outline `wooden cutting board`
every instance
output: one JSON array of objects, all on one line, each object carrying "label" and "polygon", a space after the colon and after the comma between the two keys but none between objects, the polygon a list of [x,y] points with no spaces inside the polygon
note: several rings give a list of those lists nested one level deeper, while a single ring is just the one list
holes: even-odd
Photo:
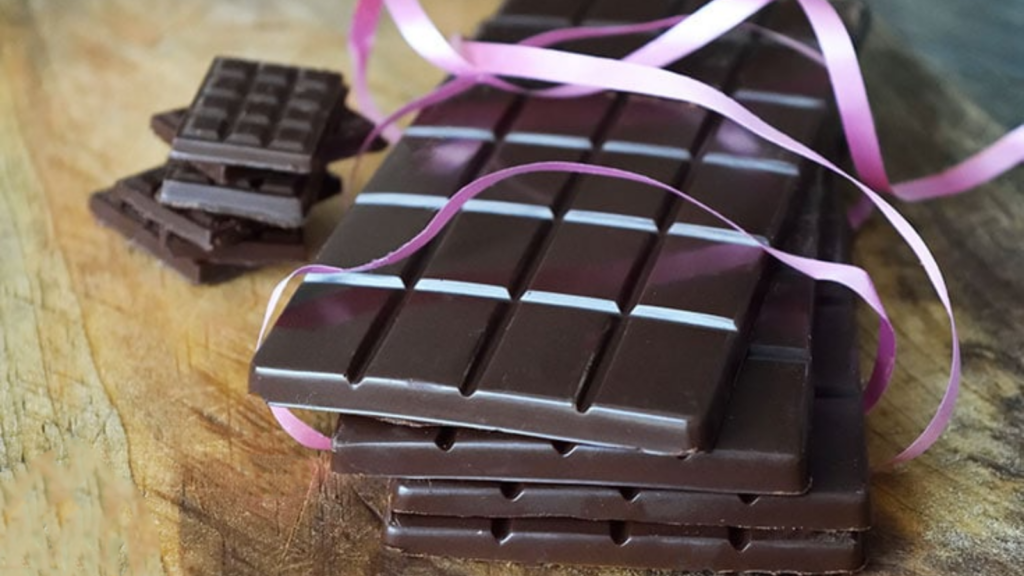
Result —
[{"label": "wooden cutting board", "polygon": [[[286,268],[268,269],[215,288],[192,287],[91,220],[86,196],[121,177],[161,162],[167,151],[146,128],[150,113],[186,104],[213,55],[228,54],[348,69],[344,38],[352,0],[212,2],[197,0],[6,0],[0,4],[0,479],[0,571],[43,574],[125,572],[180,574],[432,574],[461,575],[626,574],[622,571],[509,566],[439,559],[407,558],[379,546],[379,518],[354,494],[357,487],[372,493],[373,486],[328,474],[327,457],[303,450],[278,430],[262,402],[247,394],[247,367],[267,296]],[[1024,330],[1024,256],[1023,172],[1018,172],[968,196],[901,208],[930,244],[947,275],[963,338],[965,390],[952,428],[932,452],[896,473],[878,474],[873,483],[877,527],[870,535],[870,574],[1014,574],[1024,565]],[[870,452],[881,462],[913,439],[930,418],[947,375],[949,342],[946,318],[910,252],[877,217],[858,238],[856,258],[872,272],[899,330],[900,360],[891,393],[870,418]],[[909,177],[942,167],[998,136],[1003,130],[962,96],[930,74],[879,24],[865,53],[869,83],[894,178]],[[372,72],[372,89],[389,110],[437,84],[441,75],[412,54],[389,24],[382,33]],[[493,0],[435,0],[427,5],[444,30],[468,32],[497,5]],[[348,181],[349,194],[317,211],[314,226],[324,236],[362,183]],[[876,322],[865,314],[861,334],[865,355],[873,350]],[[380,161],[367,161],[364,176]]]}]

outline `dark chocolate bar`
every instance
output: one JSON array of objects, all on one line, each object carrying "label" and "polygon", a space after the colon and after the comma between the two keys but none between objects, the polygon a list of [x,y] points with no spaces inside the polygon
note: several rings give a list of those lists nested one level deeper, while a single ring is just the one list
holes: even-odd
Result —
[{"label": "dark chocolate bar", "polygon": [[150,119],[150,127],[153,133],[161,140],[170,146],[184,119],[188,112],[187,108],[180,108],[155,114]]},{"label": "dark chocolate bar", "polygon": [[394,514],[388,519],[384,534],[385,543],[408,553],[518,562],[532,564],[569,564],[694,571],[707,570],[726,572],[761,572],[795,574],[820,574],[853,572],[861,568],[865,562],[861,534],[857,532],[821,532],[798,530],[768,530],[725,527],[698,527],[625,522],[601,522],[567,519],[496,519],[439,517]]},{"label": "dark chocolate bar", "polygon": [[[285,230],[238,218],[211,214],[202,211],[173,208],[160,203],[157,198],[167,167],[161,166],[121,180],[114,187],[111,193],[120,201],[125,203],[148,220],[156,223],[163,234],[160,239],[170,256],[212,263],[251,267],[306,260],[307,252],[304,235],[301,230]],[[319,192],[321,197],[329,197],[340,192],[340,180],[331,175],[325,175]]]},{"label": "dark chocolate bar", "polygon": [[514,482],[481,482],[398,479],[392,485],[390,507],[394,512],[437,516],[503,518],[558,517],[608,521],[635,521],[663,524],[818,530],[867,530],[871,522],[868,495],[868,468],[865,450],[862,408],[859,396],[817,400],[808,456],[811,488],[805,495],[785,496],[647,489],[631,487],[537,484]]},{"label": "dark chocolate bar", "polygon": [[[189,244],[195,247],[192,254],[183,254],[172,248],[171,254],[202,259],[200,252],[209,252],[221,246],[233,244],[251,236],[260,225],[233,217],[212,215],[198,210],[172,208],[157,201],[157,197],[167,171],[166,166],[160,166],[120,180],[113,188],[113,193],[119,201],[126,203],[148,220],[159,223],[160,229],[172,236],[176,236],[185,241],[177,244]],[[165,245],[169,238],[164,238]]]},{"label": "dark chocolate bar", "polygon": [[229,165],[238,165],[278,171],[309,173],[317,168],[316,155],[332,113],[338,109],[347,92],[338,73],[228,58],[215,59],[172,142],[171,158],[175,159]]},{"label": "dark chocolate bar", "polygon": [[161,203],[170,206],[250,219],[264,224],[285,228],[297,228],[303,225],[307,213],[315,202],[324,199],[327,192],[340,192],[339,180],[325,177],[323,173],[303,175],[257,170],[248,170],[234,174],[234,179],[221,185],[211,179],[192,164],[182,162],[170,163],[158,198]]},{"label": "dark chocolate bar", "polygon": [[[251,387],[271,403],[484,429],[667,454],[688,453],[712,446],[760,298],[767,286],[768,258],[716,223],[695,217],[684,203],[664,193],[563,174],[538,174],[502,182],[469,204],[440,238],[407,262],[378,273],[311,277],[304,295],[334,309],[346,298],[358,304],[346,320],[318,326],[291,318],[307,314],[288,309],[254,360]],[[763,144],[736,147],[720,120],[687,105],[605,94],[569,101],[526,99],[513,105],[505,95],[489,103],[486,90],[474,92],[472,111],[464,120],[444,121],[448,113],[425,111],[424,133],[405,138],[378,174],[357,199],[351,221],[361,229],[389,231],[378,239],[364,236],[356,247],[344,221],[319,258],[320,263],[342,265],[365,261],[356,256],[382,256],[416,231],[458,187],[482,171],[530,161],[562,159],[636,166],[688,191],[695,182],[712,204],[743,221],[768,240],[784,237],[788,214],[806,189],[808,167]],[[784,109],[794,103],[782,98],[762,103],[812,140],[823,115]],[[726,78],[742,76],[741,49],[730,62],[717,62]],[[682,128],[653,134],[646,127],[659,116]],[[750,181],[762,179],[765,194],[745,194]]]},{"label": "dark chocolate bar", "polygon": [[109,190],[90,195],[89,206],[94,216],[100,223],[117,231],[131,242],[159,259],[165,264],[195,284],[213,284],[229,280],[243,273],[246,269],[237,266],[223,265],[193,259],[173,256],[162,240],[167,235],[158,222],[148,219],[129,205],[121,201]]}]

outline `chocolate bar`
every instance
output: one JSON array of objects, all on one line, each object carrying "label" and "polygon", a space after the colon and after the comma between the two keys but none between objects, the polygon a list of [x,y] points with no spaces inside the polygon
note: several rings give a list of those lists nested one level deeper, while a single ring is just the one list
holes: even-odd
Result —
[{"label": "chocolate bar", "polygon": [[303,173],[313,172],[317,166],[316,155],[332,113],[338,109],[347,92],[338,73],[227,58],[216,57],[172,142],[171,159],[243,166],[270,170]]},{"label": "chocolate bar", "polygon": [[709,570],[728,572],[761,572],[795,574],[824,574],[856,571],[865,564],[860,532],[822,532],[799,530],[769,530],[726,527],[698,527],[627,522],[599,522],[582,520],[541,518],[511,519],[460,518],[394,514],[388,519],[384,535],[385,543],[408,553],[520,562],[530,564],[575,564],[692,571]]},{"label": "chocolate bar", "polygon": [[517,482],[482,482],[400,479],[394,481],[391,490],[390,508],[397,513],[438,516],[505,518],[559,517],[607,521],[634,521],[663,524],[842,531],[867,530],[871,523],[867,478],[868,467],[864,446],[863,416],[859,396],[817,400],[809,450],[809,470],[812,482],[807,494],[779,496],[742,493],[722,493],[583,485],[536,484]]},{"label": "chocolate bar", "polygon": [[169,164],[159,195],[159,202],[169,206],[249,219],[262,223],[283,228],[297,228],[303,225],[307,213],[315,202],[325,198],[327,192],[340,193],[339,180],[325,179],[324,174],[303,175],[257,170],[241,170],[232,174],[233,179],[223,184],[215,182],[195,166],[188,163],[178,162]]},{"label": "chocolate bar", "polygon": [[[759,248],[745,244],[716,223],[695,217],[682,202],[662,192],[562,174],[537,174],[502,182],[471,202],[442,235],[410,261],[368,274],[312,276],[302,296],[335,310],[345,298],[357,303],[346,320],[317,326],[303,320],[316,305],[310,301],[287,311],[255,357],[250,387],[271,403],[457,426],[676,455],[709,448],[714,442],[771,266]],[[427,110],[423,130],[406,137],[367,187],[318,260],[323,264],[346,265],[383,255],[416,232],[457,188],[480,172],[527,161],[561,159],[638,166],[688,190],[694,182],[711,203],[741,220],[767,239],[784,237],[791,208],[807,190],[807,166],[760,143],[753,147],[725,122],[687,105],[605,94],[569,101],[526,99],[512,105],[504,95],[488,107],[487,92],[479,90],[465,126]],[[776,110],[784,128],[813,139],[822,116],[787,109],[793,102],[780,98],[758,104]],[[362,230],[388,230],[385,238],[365,237],[354,246],[348,222]],[[742,75],[741,49],[732,62],[718,62],[726,78]],[[658,132],[645,128],[658,116],[687,129]],[[746,183],[758,177],[765,182],[765,194],[746,194]],[[646,105],[661,110],[640,123],[634,119]],[[725,181],[743,200],[715,191]],[[649,343],[671,343],[672,352]]]},{"label": "chocolate bar", "polygon": [[194,284],[214,284],[232,279],[243,273],[245,269],[237,266],[223,265],[173,255],[162,241],[167,234],[156,221],[150,220],[126,203],[119,200],[110,190],[95,193],[89,197],[89,209],[100,223],[117,231],[131,242],[153,255]]}]

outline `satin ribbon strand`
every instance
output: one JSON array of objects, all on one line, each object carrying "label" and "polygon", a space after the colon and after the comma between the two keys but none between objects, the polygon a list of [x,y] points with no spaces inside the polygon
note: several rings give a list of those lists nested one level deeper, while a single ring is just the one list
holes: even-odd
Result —
[{"label": "satin ribbon strand", "polygon": [[[882,378],[889,378],[896,356],[895,332],[870,277],[864,270],[852,265],[822,261],[794,255],[760,243],[741,227],[713,209],[681,191],[643,175],[609,167],[569,162],[540,162],[503,169],[484,176],[464,186],[444,205],[418,233],[396,249],[380,257],[358,266],[343,268],[314,264],[299,268],[280,281],[271,294],[261,327],[258,345],[262,344],[274,313],[278,308],[287,287],[296,276],[314,273],[322,274],[364,272],[401,261],[418,251],[438,235],[456,216],[464,204],[501,181],[518,176],[541,172],[564,172],[627,180],[658,188],[681,198],[746,237],[770,255],[798,271],[820,281],[833,281],[848,287],[866,302],[879,317],[879,338],[873,373]],[[272,406],[272,412],[284,431],[302,445],[312,449],[323,450],[330,449],[330,439],[309,426],[284,407]]]}]

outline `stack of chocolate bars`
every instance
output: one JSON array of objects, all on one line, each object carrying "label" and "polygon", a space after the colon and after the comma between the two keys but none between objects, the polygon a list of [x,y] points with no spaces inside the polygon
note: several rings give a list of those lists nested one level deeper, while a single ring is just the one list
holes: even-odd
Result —
[{"label": "stack of chocolate bars", "polygon": [[[91,195],[89,208],[100,222],[116,230],[194,283],[213,283],[229,279],[247,270],[271,264],[306,260],[308,249],[303,227],[311,206],[341,192],[341,181],[326,170],[329,162],[355,155],[374,125],[344,105],[347,89],[338,73],[223,58],[215,59],[190,107],[155,115],[150,122],[153,132],[172,147],[168,163],[123,179],[109,189]],[[385,143],[376,141],[372,149],[380,149]]]},{"label": "stack of chocolate bars", "polygon": [[[309,275],[252,361],[251,389],[274,405],[340,412],[333,442],[335,472],[391,478],[385,544],[410,553],[508,561],[737,572],[838,573],[855,571],[865,564],[862,535],[871,525],[852,295],[836,286],[819,284],[776,263],[752,242],[673,195],[629,182],[545,172],[504,181],[469,202],[441,236],[406,261],[366,273]],[[568,160],[621,167],[646,174],[686,191],[765,241],[790,252],[840,261],[848,258],[849,234],[831,183],[817,168],[698,107],[635,95],[606,93],[570,100],[521,97],[481,87],[425,110],[411,126],[321,252],[319,263],[347,267],[384,255],[420,230],[452,193],[476,176],[529,161]],[[828,78],[819,65],[746,30],[738,30],[672,67],[729,93],[788,134],[822,149],[838,149]],[[597,0],[550,2],[512,0],[481,31],[486,40],[515,40],[559,26],[648,20],[694,9],[694,2]],[[762,18],[761,24],[809,41],[810,31],[792,3],[782,3]],[[648,39],[632,36],[577,43],[567,49],[620,57]]]}]

